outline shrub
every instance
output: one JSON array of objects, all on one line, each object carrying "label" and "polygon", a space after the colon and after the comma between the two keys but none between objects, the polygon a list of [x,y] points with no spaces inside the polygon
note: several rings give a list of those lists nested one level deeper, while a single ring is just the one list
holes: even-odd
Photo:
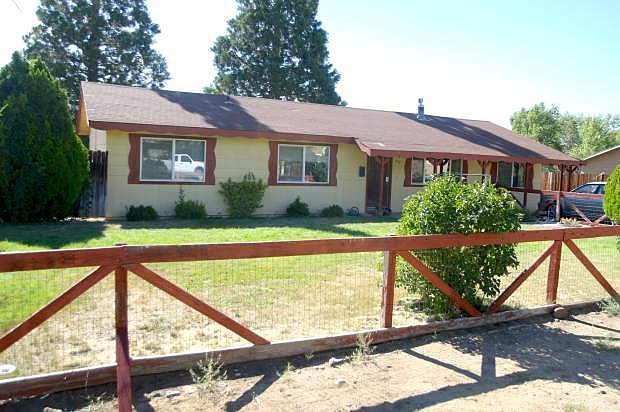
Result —
[{"label": "shrub", "polygon": [[603,201],[603,205],[605,213],[615,224],[620,224],[620,165],[615,168],[615,169],[610,176],[605,187],[605,196]]},{"label": "shrub", "polygon": [[155,210],[152,206],[146,206],[140,205],[138,206],[130,206],[127,212],[126,217],[127,221],[152,221],[157,220],[159,216]]},{"label": "shrub", "polygon": [[339,206],[334,204],[323,209],[320,214],[321,217],[343,217],[344,213],[343,208]]},{"label": "shrub", "polygon": [[309,216],[310,214],[309,208],[308,204],[301,201],[299,196],[291,203],[290,203],[286,210],[286,215],[290,217],[298,217]]},{"label": "shrub", "polygon": [[[407,235],[443,233],[456,233],[469,234],[485,232],[501,232],[519,230],[520,209],[506,190],[497,188],[489,183],[462,183],[452,176],[442,176],[432,180],[424,190],[408,198],[404,206],[398,229],[399,234]],[[509,268],[518,266],[518,262],[514,245],[507,244],[425,250],[413,252],[417,257],[455,289],[458,293],[475,306],[481,307],[483,298],[496,295],[499,291],[501,277],[509,274]],[[397,284],[404,287],[411,293],[419,294],[423,302],[434,315],[445,316],[454,316],[458,310],[451,301],[404,261],[399,260],[397,267]]]},{"label": "shrub", "polygon": [[262,201],[267,185],[263,183],[261,179],[257,180],[252,173],[247,173],[240,182],[235,182],[229,178],[226,182],[220,183],[221,188],[219,192],[224,198],[227,204],[227,208],[228,214],[232,217],[250,217],[258,208],[262,207]]},{"label": "shrub", "polygon": [[19,53],[15,53],[10,63],[0,70],[0,219],[10,221],[35,221],[64,218],[72,213],[88,176],[88,165],[87,150],[73,130],[73,124],[68,108],[66,92],[60,87],[58,80],[53,78],[44,64],[38,60],[27,62]]},{"label": "shrub", "polygon": [[179,191],[179,196],[178,200],[175,205],[175,217],[183,219],[202,219],[206,217],[206,210],[204,204],[201,202],[190,200],[185,200],[185,195],[182,186]]}]

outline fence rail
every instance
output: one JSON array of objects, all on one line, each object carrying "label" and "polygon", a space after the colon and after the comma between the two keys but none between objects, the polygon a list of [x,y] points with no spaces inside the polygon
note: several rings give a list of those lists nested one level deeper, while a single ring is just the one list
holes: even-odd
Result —
[{"label": "fence rail", "polygon": [[[0,354],[24,337],[109,275],[114,272],[115,309],[116,364],[100,366],[64,373],[55,373],[34,377],[16,378],[0,381],[0,399],[20,395],[29,395],[116,380],[120,411],[131,411],[131,375],[182,369],[187,367],[188,360],[194,362],[207,353],[140,358],[130,357],[128,329],[128,273],[133,274],[171,297],[221,325],[251,343],[249,347],[217,351],[227,363],[255,360],[354,345],[356,333],[368,333],[374,342],[401,338],[457,325],[478,325],[526,316],[524,311],[497,312],[511,295],[548,259],[549,263],[545,293],[547,305],[554,305],[557,299],[563,244],[608,294],[618,300],[618,293],[602,273],[573,240],[620,235],[620,226],[547,229],[500,233],[399,236],[287,241],[209,244],[140,246],[121,245],[101,248],[0,253],[0,279],[12,272],[58,268],[96,267],[90,273],[0,337]],[[146,263],[232,260],[278,257],[354,253],[359,252],[384,252],[379,328],[350,334],[275,343],[213,306],[176,284],[156,269],[145,267]],[[551,242],[491,304],[483,314],[416,256],[418,250],[532,242]],[[425,325],[393,327],[396,260],[399,256],[472,318]],[[547,313],[553,306],[530,309],[530,314]]]}]

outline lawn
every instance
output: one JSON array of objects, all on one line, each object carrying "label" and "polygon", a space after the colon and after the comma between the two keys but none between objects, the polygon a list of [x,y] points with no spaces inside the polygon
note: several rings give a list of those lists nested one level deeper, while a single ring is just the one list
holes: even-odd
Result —
[{"label": "lawn", "polygon": [[[281,339],[334,333],[377,327],[380,313],[381,253],[345,254],[198,262],[161,263],[148,266],[269,339]],[[396,232],[397,221],[391,218],[297,219],[213,219],[202,221],[164,220],[152,223],[104,222],[74,222],[21,225],[0,225],[0,251],[107,246],[118,243],[135,244],[199,243],[367,236],[380,236]],[[113,361],[114,350],[113,327],[114,296],[112,278],[108,278],[14,346],[0,355],[0,363],[16,363],[18,375],[86,366]],[[130,334],[132,355],[161,354],[243,344],[238,337],[155,290],[136,277],[130,276]],[[5,273],[0,279],[0,332],[15,325],[86,273],[88,268]],[[559,301],[570,302],[601,297],[603,292],[568,251],[563,249]],[[616,287],[620,286],[620,258],[613,238],[579,240],[577,243]],[[543,264],[507,303],[514,307],[544,304],[547,265]],[[426,316],[404,290],[396,290],[395,325],[426,322]],[[517,245],[520,264],[503,282],[504,287],[543,250],[547,241]]]}]

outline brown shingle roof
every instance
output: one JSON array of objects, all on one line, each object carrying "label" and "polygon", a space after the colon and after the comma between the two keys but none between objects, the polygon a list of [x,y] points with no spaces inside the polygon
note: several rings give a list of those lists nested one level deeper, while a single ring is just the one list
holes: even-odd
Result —
[{"label": "brown shingle roof", "polygon": [[369,155],[446,157],[488,160],[514,160],[549,163],[580,164],[580,161],[530,139],[487,121],[468,120],[426,115],[426,121],[417,120],[416,114],[274,100],[270,99],[168,91],[86,82],[82,82],[82,98],[89,126],[98,129],[114,129],[155,133],[169,133],[229,136],[267,137],[277,139],[354,142]]}]

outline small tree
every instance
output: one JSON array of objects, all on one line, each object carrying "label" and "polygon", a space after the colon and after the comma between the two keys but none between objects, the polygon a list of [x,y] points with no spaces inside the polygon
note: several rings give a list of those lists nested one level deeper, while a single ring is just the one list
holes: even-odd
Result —
[{"label": "small tree", "polygon": [[32,221],[66,217],[70,214],[79,196],[88,174],[87,151],[74,131],[67,104],[67,95],[40,60],[27,62],[20,54],[15,53],[10,63],[0,70],[0,194],[0,218],[9,221]]},{"label": "small tree", "polygon": [[[486,232],[501,232],[519,230],[519,208],[506,190],[497,188],[489,183],[464,183],[452,176],[443,176],[432,180],[424,190],[408,198],[404,206],[397,233],[404,235],[455,233],[468,234]],[[491,245],[414,251],[415,255],[440,276],[467,300],[479,308],[484,297],[497,295],[502,277],[509,273],[509,268],[518,266],[518,262],[514,245]],[[434,315],[455,315],[456,308],[451,301],[404,261],[399,261],[397,268],[397,284],[406,288],[409,292],[418,294]]]},{"label": "small tree", "polygon": [[219,192],[224,198],[227,204],[228,213],[231,217],[242,218],[250,217],[258,208],[262,207],[262,201],[267,185],[263,183],[261,179],[257,180],[252,173],[247,173],[240,182],[234,182],[230,178],[225,182],[220,183],[221,188]]}]

